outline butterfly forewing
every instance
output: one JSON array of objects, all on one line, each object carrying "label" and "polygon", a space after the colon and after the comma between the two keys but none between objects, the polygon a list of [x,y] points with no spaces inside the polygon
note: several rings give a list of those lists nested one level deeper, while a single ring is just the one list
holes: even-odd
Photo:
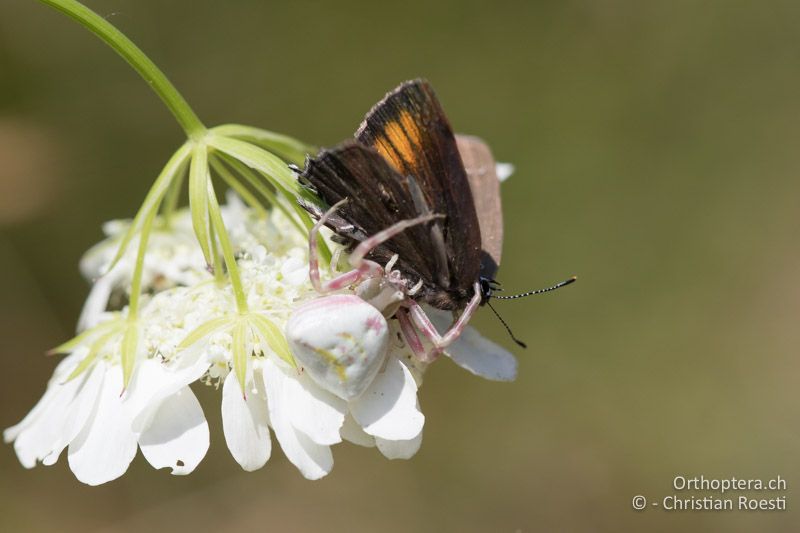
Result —
[{"label": "butterfly forewing", "polygon": [[[427,207],[433,213],[445,215],[444,220],[434,223],[439,229],[429,233],[427,241],[415,243],[423,256],[435,259],[431,266],[436,273],[447,272],[449,280],[431,279],[444,289],[469,291],[479,275],[481,260],[481,236],[470,187],[451,127],[432,89],[426,81],[414,80],[403,84],[389,94],[371,110],[356,134],[357,140],[373,148],[389,162],[401,177],[410,177],[418,186]],[[437,239],[441,233],[445,250],[438,249]],[[408,191],[414,204],[413,191]],[[446,265],[440,264],[444,256]]]},{"label": "butterfly forewing", "polygon": [[[312,187],[323,202],[330,206],[343,199],[348,199],[326,223],[351,250],[356,244],[402,220],[408,220],[424,215],[442,215],[429,222],[413,226],[373,250],[368,257],[383,265],[395,255],[399,256],[395,266],[412,284],[422,279],[423,286],[413,297],[441,309],[454,310],[463,309],[474,294],[473,288],[483,270],[494,274],[497,262],[485,259],[492,256],[481,250],[481,232],[468,177],[451,127],[433,91],[424,80],[405,82],[390,93],[369,112],[356,134],[356,139],[329,150],[324,150],[315,158],[309,159],[300,177],[301,182]],[[304,204],[318,219],[323,207]]]},{"label": "butterfly forewing", "polygon": [[[352,240],[350,247],[383,230],[400,220],[410,219],[418,216],[404,179],[377,151],[351,140],[331,150],[324,150],[315,158],[308,161],[301,178],[317,190],[317,194],[331,206],[344,198],[348,200],[329,221],[329,225],[337,235]],[[384,265],[394,254],[398,254],[397,268],[416,281],[421,278],[427,283],[434,275],[431,258],[424,255],[425,249],[418,244],[429,241],[429,229],[424,226],[416,226],[407,229],[374,250],[369,257]],[[305,207],[313,212],[313,205]]]}]

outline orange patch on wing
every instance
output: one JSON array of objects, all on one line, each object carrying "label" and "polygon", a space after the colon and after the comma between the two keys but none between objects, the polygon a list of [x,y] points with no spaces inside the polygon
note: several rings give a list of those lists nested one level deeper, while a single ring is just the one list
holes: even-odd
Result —
[{"label": "orange patch on wing", "polygon": [[408,111],[402,111],[398,120],[387,123],[376,141],[375,149],[397,170],[402,172],[404,167],[414,166],[420,145],[421,135],[417,123]]}]

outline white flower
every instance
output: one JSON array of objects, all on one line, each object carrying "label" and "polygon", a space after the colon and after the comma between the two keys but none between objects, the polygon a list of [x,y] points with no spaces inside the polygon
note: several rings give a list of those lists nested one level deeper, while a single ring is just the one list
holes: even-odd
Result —
[{"label": "white flower", "polygon": [[[209,278],[210,276],[193,230],[189,212],[185,210],[178,212],[167,225],[163,220],[158,224],[148,239],[142,281],[144,292],[159,292],[176,286],[193,286]],[[102,319],[113,293],[117,291],[127,300],[130,285],[139,245],[139,236],[134,237],[128,245],[125,252],[109,271],[117,254],[119,245],[130,225],[130,221],[110,221],[102,227],[107,238],[88,250],[80,260],[80,270],[85,279],[91,282],[92,286],[78,321],[78,332],[96,326]],[[237,246],[253,245],[256,239],[265,237],[273,241],[278,237],[266,224],[263,228],[248,227],[243,223],[251,213],[238,196],[230,192],[228,196],[228,204],[222,207],[222,216],[228,226],[238,230],[231,235]],[[257,236],[251,232],[256,229],[261,230]]]},{"label": "white flower", "polygon": [[157,468],[170,467],[174,474],[189,474],[205,456],[209,442],[208,427],[197,399],[187,385],[206,372],[201,363],[178,369],[166,369],[163,364],[152,360],[145,361],[140,365],[128,391],[123,394],[122,375],[119,368],[103,360],[98,361],[91,369],[72,379],[70,375],[89,350],[82,346],[62,361],[57,368],[42,399],[22,422],[4,432],[6,442],[14,441],[14,447],[20,461],[27,468],[32,468],[39,461],[46,465],[53,465],[67,447],[69,466],[80,481],[92,485],[108,482],[124,474],[139,448],[150,464]]},{"label": "white flower", "polygon": [[[111,263],[124,225],[107,225],[108,239],[93,248],[84,258],[81,269],[88,278],[97,278],[81,321],[89,329],[68,345],[68,355],[58,366],[41,400],[24,420],[4,433],[5,440],[13,443],[20,461],[28,469],[40,462],[51,466],[67,447],[69,464],[78,479],[93,486],[122,476],[139,448],[154,468],[171,468],[173,474],[189,474],[203,458],[208,448],[208,426],[190,385],[220,387],[223,432],[230,452],[243,469],[250,471],[263,467],[272,455],[271,431],[286,456],[307,479],[320,479],[333,469],[332,447],[343,440],[377,449],[389,459],[412,457],[420,447],[425,419],[416,396],[427,364],[418,361],[400,339],[396,320],[383,321],[389,331],[357,392],[338,393],[289,352],[284,332],[291,315],[302,306],[321,297],[309,283],[307,239],[277,210],[262,218],[232,195],[222,213],[234,248],[246,304],[245,313],[229,284],[221,284],[209,274],[194,236],[188,211],[175,212],[171,225],[152,233],[145,262],[142,302],[133,326],[128,319],[127,296],[135,256],[128,256],[136,241],[110,273],[102,275]],[[473,373],[497,380],[513,380],[517,365],[512,355],[468,329],[446,354]],[[132,326],[137,338],[133,375],[123,394],[123,345]],[[333,308],[327,321],[346,327],[343,316]],[[432,313],[434,320],[449,321],[448,313]],[[121,303],[108,300],[115,291],[123,292]],[[339,292],[355,299],[352,288]]]},{"label": "white flower", "polygon": [[[110,271],[109,269],[129,224],[119,221],[104,224],[104,231],[108,238],[90,249],[81,259],[80,268],[84,277],[93,284],[78,321],[78,330],[82,331],[97,325],[102,319],[113,293],[118,290],[126,301],[139,245],[139,238],[134,238],[123,255]],[[203,258],[190,225],[186,227],[184,215],[168,228],[160,228],[153,232],[148,241],[143,274],[143,286],[148,290],[162,290],[175,286],[189,286],[208,278],[209,274],[205,271]]]}]

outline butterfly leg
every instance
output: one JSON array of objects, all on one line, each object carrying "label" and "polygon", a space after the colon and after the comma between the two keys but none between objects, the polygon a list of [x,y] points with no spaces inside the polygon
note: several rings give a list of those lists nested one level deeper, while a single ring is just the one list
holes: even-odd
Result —
[{"label": "butterfly leg", "polygon": [[[358,270],[353,270],[342,274],[328,281],[323,284],[320,277],[319,257],[318,248],[319,231],[338,208],[348,201],[345,199],[338,202],[328,209],[319,219],[309,232],[309,277],[312,285],[318,293],[324,293],[337,290],[347,286],[360,280],[363,276],[362,272]],[[379,269],[379,265],[375,264]]]},{"label": "butterfly leg", "polygon": [[376,262],[366,259],[365,256],[374,248],[410,227],[439,217],[441,215],[426,215],[398,222],[361,242],[349,257],[349,262],[354,269],[338,276],[322,284],[320,277],[318,251],[318,240],[319,230],[336,210],[348,200],[344,199],[334,205],[324,213],[309,232],[309,275],[312,285],[318,292],[323,293],[341,289],[364,279],[383,275],[383,268]]},{"label": "butterfly leg", "polygon": [[454,342],[461,334],[479,306],[482,299],[479,282],[474,285],[475,293],[461,315],[445,334],[441,335],[418,303],[409,298],[405,303],[415,324],[425,336],[429,338],[435,347],[435,352],[431,355],[434,357],[445,348]]}]

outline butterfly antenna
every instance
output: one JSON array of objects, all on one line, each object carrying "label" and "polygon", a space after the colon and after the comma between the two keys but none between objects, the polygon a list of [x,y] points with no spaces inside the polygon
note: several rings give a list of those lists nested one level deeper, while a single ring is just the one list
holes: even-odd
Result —
[{"label": "butterfly antenna", "polygon": [[506,322],[494,308],[488,300],[487,302],[489,307],[495,315],[500,321],[514,342],[518,345],[523,348],[527,348],[527,344],[515,337],[509,326]]},{"label": "butterfly antenna", "polygon": [[560,288],[570,284],[576,281],[578,277],[574,276],[569,279],[561,282],[553,286],[541,289],[531,291],[524,293],[508,296],[492,296],[492,298],[499,299],[505,299],[507,300],[520,298],[544,293],[552,291]]}]

